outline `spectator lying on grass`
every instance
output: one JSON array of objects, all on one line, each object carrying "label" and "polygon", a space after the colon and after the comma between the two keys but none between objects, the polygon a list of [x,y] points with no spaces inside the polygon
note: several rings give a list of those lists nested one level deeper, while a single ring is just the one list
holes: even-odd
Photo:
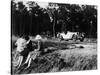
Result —
[{"label": "spectator lying on grass", "polygon": [[27,65],[28,63],[28,65],[25,69],[29,68],[32,60],[34,60],[39,56],[45,53],[44,52],[43,44],[40,39],[35,40],[37,41],[37,49],[33,48],[35,49],[31,52],[29,54],[24,64],[25,65]]},{"label": "spectator lying on grass", "polygon": [[30,67],[31,61],[36,59],[38,55],[39,56],[41,54],[39,53],[43,51],[39,51],[42,50],[42,46],[40,40],[37,40],[38,44],[38,45],[37,49],[33,48],[35,49],[31,52],[29,54],[24,64],[24,65],[28,64],[28,67],[27,65],[26,69]]}]

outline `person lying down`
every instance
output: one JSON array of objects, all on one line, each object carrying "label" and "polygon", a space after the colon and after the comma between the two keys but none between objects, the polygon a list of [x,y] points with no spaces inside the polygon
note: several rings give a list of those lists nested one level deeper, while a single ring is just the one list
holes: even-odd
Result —
[{"label": "person lying down", "polygon": [[40,54],[40,41],[38,39],[38,47],[39,48],[35,49],[29,53],[27,58],[24,64],[24,65],[28,64],[26,68],[25,69],[29,68],[32,60],[35,60]]}]

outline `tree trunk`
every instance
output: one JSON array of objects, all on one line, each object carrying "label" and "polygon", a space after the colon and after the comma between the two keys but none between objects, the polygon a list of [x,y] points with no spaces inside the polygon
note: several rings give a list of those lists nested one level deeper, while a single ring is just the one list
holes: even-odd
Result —
[{"label": "tree trunk", "polygon": [[54,19],[53,28],[53,36],[55,39],[55,26],[56,20],[55,22],[55,17],[54,15]]}]

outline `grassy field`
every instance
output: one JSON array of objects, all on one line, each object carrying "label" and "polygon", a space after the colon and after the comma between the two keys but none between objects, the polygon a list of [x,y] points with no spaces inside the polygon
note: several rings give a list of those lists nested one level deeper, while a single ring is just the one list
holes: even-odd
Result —
[{"label": "grassy field", "polygon": [[[84,42],[78,42],[80,41],[75,42],[71,41],[60,41],[56,39],[50,39],[46,40],[42,40],[43,43],[46,49],[47,47],[49,48],[48,52],[43,55],[36,58],[36,60],[32,61],[31,66],[27,69],[25,69],[25,66],[22,66],[18,71],[16,68],[12,70],[13,72],[13,74],[22,74],[37,73],[42,73],[46,72],[44,73],[51,72],[58,72],[73,71],[88,70],[96,70],[97,68],[97,43],[96,39],[85,39]],[[16,40],[15,39],[12,41],[13,49],[14,47],[15,49],[14,44]],[[34,40],[33,41],[34,43]]]}]

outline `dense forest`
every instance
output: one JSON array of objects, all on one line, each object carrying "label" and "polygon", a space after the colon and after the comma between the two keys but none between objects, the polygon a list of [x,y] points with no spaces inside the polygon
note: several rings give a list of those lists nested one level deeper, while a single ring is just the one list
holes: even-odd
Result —
[{"label": "dense forest", "polygon": [[75,32],[73,31],[84,32],[86,35],[86,37],[91,37],[89,38],[97,37],[97,6],[91,5],[84,5],[68,4],[52,3],[48,3],[48,6],[44,8],[42,7],[37,3],[33,1],[28,1],[25,3],[22,1],[16,2],[13,0],[11,2],[11,23],[12,35],[20,35],[24,34],[23,35],[27,34],[33,36],[37,34],[49,33],[53,36],[55,36],[57,32],[61,32],[64,31],[64,32],[68,31],[72,31]]}]

